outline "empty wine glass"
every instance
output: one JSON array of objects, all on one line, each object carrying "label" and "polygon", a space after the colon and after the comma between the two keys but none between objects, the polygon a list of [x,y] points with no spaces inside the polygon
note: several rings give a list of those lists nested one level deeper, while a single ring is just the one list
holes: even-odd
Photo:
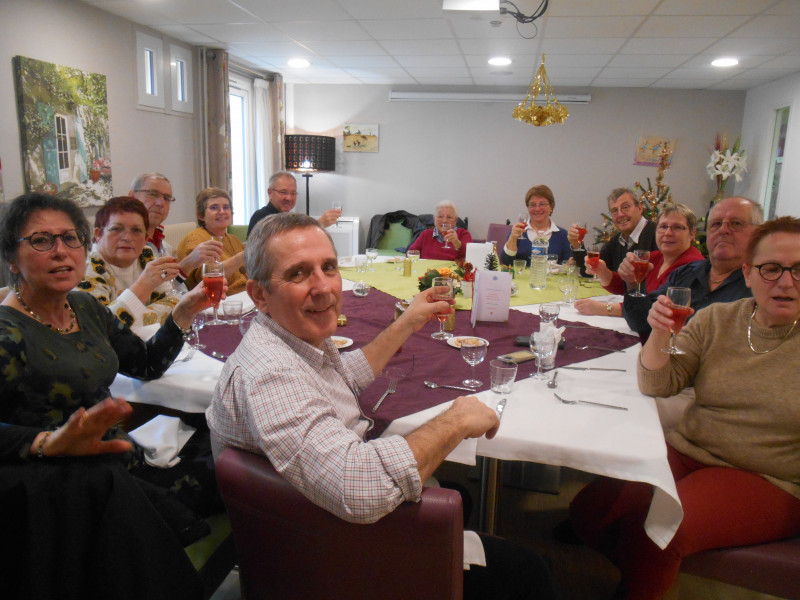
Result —
[{"label": "empty wine glass", "polygon": [[476,388],[482,386],[482,381],[475,379],[475,366],[483,361],[486,355],[487,349],[487,341],[477,338],[470,338],[462,341],[461,346],[461,355],[467,364],[471,365],[471,377],[462,381],[462,384],[467,387]]},{"label": "empty wine glass", "polygon": [[543,323],[553,323],[555,327],[560,311],[560,307],[558,303],[542,303],[539,307],[539,314]]},{"label": "empty wine glass", "polygon": [[554,353],[556,345],[555,336],[549,330],[544,332],[535,332],[530,335],[530,346],[531,352],[536,356],[537,372],[530,375],[533,378],[541,380],[547,379],[547,375],[542,372],[542,367],[544,360],[548,358]]},{"label": "empty wine glass", "polygon": [[369,271],[375,271],[376,269],[374,265],[374,261],[379,254],[378,248],[366,248],[365,252],[367,259],[367,267]]},{"label": "empty wine glass", "polygon": [[666,296],[669,300],[672,313],[673,326],[670,330],[670,345],[666,348],[662,348],[662,351],[669,354],[684,354],[686,353],[675,345],[675,337],[681,330],[684,325],[686,320],[691,313],[690,302],[691,304],[691,289],[683,287],[668,287]]},{"label": "empty wine glass", "polygon": [[197,349],[202,349],[206,347],[205,345],[200,342],[199,331],[205,326],[206,318],[205,313],[201,312],[194,316],[191,326],[194,333],[194,342],[192,345]]}]

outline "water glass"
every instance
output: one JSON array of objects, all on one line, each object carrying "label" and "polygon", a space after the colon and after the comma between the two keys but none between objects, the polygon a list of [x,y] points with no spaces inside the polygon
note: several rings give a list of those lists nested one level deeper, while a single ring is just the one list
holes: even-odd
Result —
[{"label": "water glass", "polygon": [[539,315],[543,323],[552,323],[555,327],[560,311],[560,307],[558,303],[542,303],[539,307]]},{"label": "water glass", "polygon": [[412,260],[412,273],[416,273],[415,267],[416,263],[420,258],[420,250],[408,250],[406,256]]},{"label": "water glass", "polygon": [[515,277],[520,277],[522,274],[526,265],[526,261],[523,259],[515,259],[512,264],[513,264],[514,273]]},{"label": "water glass", "polygon": [[367,259],[367,267],[369,271],[374,271],[376,270],[374,266],[374,261],[378,256],[379,252],[377,248],[367,248],[365,252]]},{"label": "water glass", "polygon": [[367,255],[357,255],[354,260],[355,262],[356,272],[366,272],[367,259]]},{"label": "water glass", "polygon": [[516,376],[518,367],[516,363],[509,362],[495,359],[490,362],[490,370],[491,390],[496,393],[506,395],[511,393]]},{"label": "water glass", "polygon": [[547,254],[547,269],[548,275],[556,275],[559,273],[558,260],[558,254]]},{"label": "water glass", "polygon": [[243,303],[239,300],[225,300],[222,305],[224,320],[229,324],[234,325],[238,325],[242,315]]},{"label": "water glass", "polygon": [[565,276],[559,283],[559,288],[562,293],[562,301],[569,305],[573,305],[576,299],[576,288],[577,284],[576,279],[572,276]]}]

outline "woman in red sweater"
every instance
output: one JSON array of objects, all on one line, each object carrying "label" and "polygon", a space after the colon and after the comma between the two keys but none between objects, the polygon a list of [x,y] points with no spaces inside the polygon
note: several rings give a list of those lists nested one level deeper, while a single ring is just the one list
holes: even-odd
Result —
[{"label": "woman in red sweater", "polygon": [[472,242],[471,234],[465,229],[456,227],[457,219],[457,212],[454,203],[446,200],[436,205],[434,212],[434,228],[423,231],[407,250],[420,250],[420,259],[448,260],[454,261],[464,259],[466,252],[466,244]]}]

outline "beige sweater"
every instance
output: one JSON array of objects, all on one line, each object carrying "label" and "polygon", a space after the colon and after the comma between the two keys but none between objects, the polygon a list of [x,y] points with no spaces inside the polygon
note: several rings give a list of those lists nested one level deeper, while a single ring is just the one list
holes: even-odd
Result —
[{"label": "beige sweater", "polygon": [[729,303],[716,303],[698,312],[677,338],[677,345],[688,353],[672,356],[665,368],[649,372],[639,362],[638,381],[641,392],[654,396],[670,396],[691,385],[695,387],[696,401],[686,412],[674,431],[667,433],[667,440],[676,450],[705,464],[739,468],[758,474],[800,499],[800,326],[795,329],[784,342],[780,342],[792,325],[769,330],[752,323],[752,342],[757,350],[773,349],[768,354],[755,354],[748,345],[747,329],[755,300],[749,298]]}]

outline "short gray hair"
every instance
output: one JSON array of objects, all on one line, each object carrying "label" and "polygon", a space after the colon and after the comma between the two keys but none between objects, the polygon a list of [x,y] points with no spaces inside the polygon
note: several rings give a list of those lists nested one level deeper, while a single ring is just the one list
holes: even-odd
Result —
[{"label": "short gray hair", "polygon": [[712,207],[708,215],[710,221],[711,212],[722,202],[732,199],[736,199],[745,201],[749,203],[751,207],[751,214],[750,223],[755,226],[760,225],[764,223],[764,214],[761,205],[752,199],[741,196],[733,196],[720,201]]},{"label": "short gray hair", "polygon": [[271,175],[268,181],[268,189],[274,189],[274,184],[277,179],[284,178],[291,178],[296,184],[296,179],[293,173],[285,170],[281,170],[276,172]]},{"label": "short gray hair", "polygon": [[150,179],[157,180],[162,180],[171,185],[171,183],[168,178],[164,175],[160,173],[156,172],[151,172],[147,173],[143,173],[136,176],[133,180],[131,184],[130,190],[134,191],[141,188],[141,186],[145,184],[146,181]]},{"label": "short gray hair", "polygon": [[607,198],[607,202],[610,207],[611,202],[618,200],[621,196],[626,194],[630,194],[634,202],[637,206],[641,204],[640,200],[632,189],[623,187],[619,187],[612,190]]},{"label": "short gray hair", "polygon": [[660,217],[671,214],[676,214],[682,216],[686,219],[690,231],[694,232],[697,224],[697,218],[694,212],[686,205],[679,203],[675,203],[671,204],[666,204],[662,207],[658,216],[657,223],[662,218]]},{"label": "short gray hair", "polygon": [[335,254],[336,250],[330,235],[320,224],[316,219],[301,213],[285,212],[271,215],[261,220],[253,229],[248,237],[245,249],[245,266],[248,277],[255,280],[267,291],[271,291],[271,278],[276,266],[276,262],[274,254],[270,252],[268,246],[273,237],[298,228],[316,227],[326,234]]},{"label": "short gray hair", "polygon": [[438,214],[439,210],[445,208],[449,208],[453,210],[454,216],[458,217],[458,213],[457,209],[455,205],[452,201],[447,200],[443,200],[437,204],[434,208],[434,218]]}]

